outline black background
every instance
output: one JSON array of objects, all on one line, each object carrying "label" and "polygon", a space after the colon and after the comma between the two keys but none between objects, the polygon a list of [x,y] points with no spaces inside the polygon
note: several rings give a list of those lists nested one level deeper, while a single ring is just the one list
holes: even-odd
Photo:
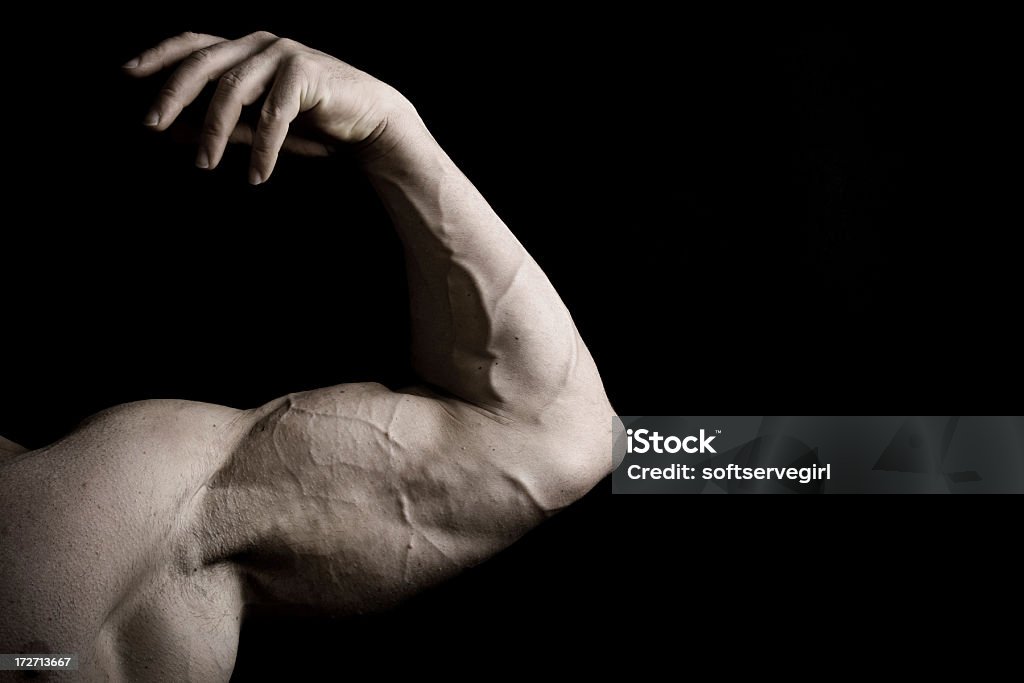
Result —
[{"label": "black background", "polygon": [[[117,66],[157,40],[187,29],[233,36],[264,28],[328,51],[392,83],[410,98],[442,144],[536,257],[563,296],[600,367],[612,402],[620,414],[1005,414],[1019,410],[1019,219],[995,209],[1012,184],[1004,173],[1002,40],[990,24],[839,25],[797,31],[787,19],[658,16],[637,9],[625,15],[324,18],[307,9],[240,18],[84,14],[47,19],[8,45],[7,172],[2,252],[4,380],[0,388],[0,433],[33,448],[49,442],[98,409],[133,399],[175,397],[250,407],[288,392],[357,380],[409,381],[404,275],[396,241],[370,188],[344,160],[284,159],[270,183],[255,189],[245,183],[246,151],[235,148],[214,174],[192,168],[194,146],[144,130],[140,122],[157,87],[124,79]],[[1006,517],[925,500],[802,503],[672,498],[613,498],[605,481],[590,496],[490,563],[392,613],[344,620],[254,617],[244,627],[236,677],[340,667],[346,673],[472,672],[471,655],[500,668],[532,671],[549,654],[557,665],[597,672],[647,635],[717,639],[738,617],[762,630],[780,613],[816,622],[824,613],[928,615],[964,603],[978,583],[945,567],[945,554],[969,558],[988,578],[1000,576]]]}]

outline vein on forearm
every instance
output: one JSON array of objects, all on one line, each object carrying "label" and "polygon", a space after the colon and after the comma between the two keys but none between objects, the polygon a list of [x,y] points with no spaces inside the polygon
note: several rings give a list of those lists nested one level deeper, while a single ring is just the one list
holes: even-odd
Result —
[{"label": "vein on forearm", "polygon": [[465,399],[485,406],[499,407],[523,400],[543,405],[564,388],[576,364],[576,332],[566,309],[539,267],[479,193],[424,129],[420,135],[410,135],[385,159],[368,170],[405,246],[412,304],[414,361],[423,378]]}]

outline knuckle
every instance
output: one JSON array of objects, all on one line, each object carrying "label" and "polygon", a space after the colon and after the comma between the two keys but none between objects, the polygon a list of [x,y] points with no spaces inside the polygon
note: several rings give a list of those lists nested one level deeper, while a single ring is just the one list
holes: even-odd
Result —
[{"label": "knuckle", "polygon": [[312,55],[303,52],[299,52],[288,55],[283,61],[282,65],[285,70],[293,75],[305,73],[313,68],[315,59]]},{"label": "knuckle", "polygon": [[250,34],[247,37],[254,40],[262,42],[263,41],[273,40],[278,39],[276,35],[268,31],[257,31]]},{"label": "knuckle", "polygon": [[285,114],[282,108],[276,105],[268,104],[263,107],[261,111],[261,120],[269,124],[274,124],[283,122],[285,118]]},{"label": "knuckle", "polygon": [[218,138],[224,135],[224,127],[219,119],[212,119],[205,122],[203,126],[202,133],[206,138]]},{"label": "knuckle", "polygon": [[236,91],[243,85],[244,77],[242,73],[236,70],[231,70],[226,73],[220,78],[219,87],[228,92]]},{"label": "knuckle", "polygon": [[286,51],[293,51],[302,47],[301,43],[289,38],[278,38],[275,43],[275,46]]},{"label": "knuckle", "polygon": [[173,82],[169,82],[161,88],[159,95],[160,99],[169,103],[173,103],[178,98],[179,92],[177,85]]},{"label": "knuckle", "polygon": [[200,39],[202,36],[202,34],[192,31],[185,31],[179,35],[179,38],[189,41],[194,41]]},{"label": "knuckle", "polygon": [[264,157],[269,157],[273,155],[275,151],[273,145],[265,138],[260,138],[255,141],[253,145],[253,151],[257,156]]},{"label": "knuckle", "polygon": [[186,60],[192,67],[201,67],[207,65],[213,57],[213,52],[211,48],[207,47],[194,51]]}]

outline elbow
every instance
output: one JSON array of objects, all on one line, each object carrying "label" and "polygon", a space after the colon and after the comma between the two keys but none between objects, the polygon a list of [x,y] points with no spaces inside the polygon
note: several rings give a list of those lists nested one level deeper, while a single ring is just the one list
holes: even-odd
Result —
[{"label": "elbow", "polygon": [[541,489],[546,503],[545,508],[553,512],[561,509],[580,499],[612,471],[612,429],[614,412],[602,392],[600,399],[575,406],[571,413],[551,418],[544,430],[544,444],[540,469],[542,473]]},{"label": "elbow", "polygon": [[612,471],[613,422],[616,415],[608,399],[594,361],[575,331],[573,351],[564,361],[565,368],[551,368],[527,391],[518,392],[521,397],[510,416],[520,429],[526,429],[534,434],[535,451],[530,460],[535,468],[535,480],[545,509],[552,512],[568,506],[585,495]]}]

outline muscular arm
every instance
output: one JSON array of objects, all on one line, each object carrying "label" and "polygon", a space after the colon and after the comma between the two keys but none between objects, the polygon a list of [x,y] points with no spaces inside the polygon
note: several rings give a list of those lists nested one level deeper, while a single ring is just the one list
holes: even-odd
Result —
[{"label": "muscular arm", "polygon": [[[178,37],[142,55],[130,71],[143,76],[180,62],[146,121],[164,130],[208,82],[217,82],[196,164],[216,168],[230,138],[252,143],[251,183],[270,179],[280,149],[314,149],[289,131],[297,117],[337,143],[357,143],[357,158],[379,194],[404,244],[411,298],[414,363],[426,386],[397,394],[378,385],[349,385],[289,396],[247,414],[250,426],[200,496],[202,536],[212,562],[226,557],[241,564],[260,592],[274,599],[335,605],[338,610],[372,608],[450,575],[503,548],[551,512],[573,502],[607,472],[611,412],[596,369],[561,300],[535,262],[429,134],[411,105],[389,86],[323,53],[261,33],[234,42],[193,35]],[[239,110],[264,96],[260,121],[254,130],[239,124]]]}]

